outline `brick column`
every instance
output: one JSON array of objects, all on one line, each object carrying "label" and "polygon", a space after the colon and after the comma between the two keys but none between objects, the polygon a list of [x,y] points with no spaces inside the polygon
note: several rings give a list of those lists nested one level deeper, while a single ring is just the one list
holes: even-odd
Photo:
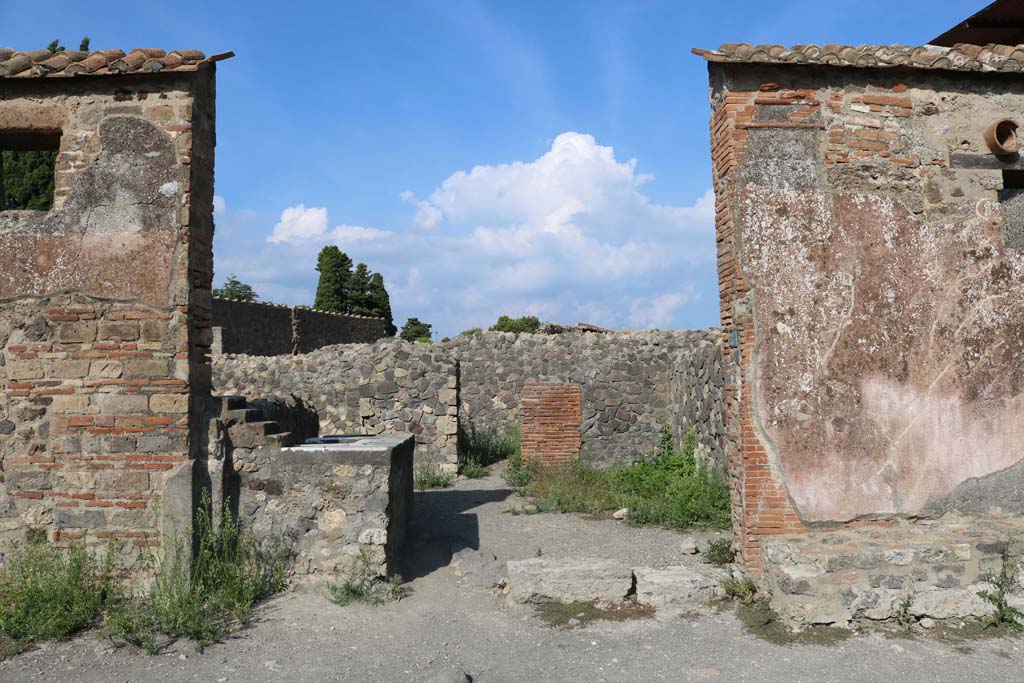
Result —
[{"label": "brick column", "polygon": [[522,428],[522,455],[524,462],[535,462],[544,466],[564,466],[579,461],[582,439],[581,429],[582,417],[582,386],[575,384],[562,384],[547,382],[528,382],[524,384],[521,402]]}]

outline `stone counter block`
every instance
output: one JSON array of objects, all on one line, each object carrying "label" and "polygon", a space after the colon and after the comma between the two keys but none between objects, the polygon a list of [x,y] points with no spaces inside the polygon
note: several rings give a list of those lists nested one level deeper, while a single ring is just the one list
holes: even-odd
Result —
[{"label": "stone counter block", "polygon": [[226,486],[228,499],[233,479],[238,487],[239,514],[243,525],[252,529],[259,541],[273,544],[280,539],[291,558],[291,569],[298,577],[335,579],[353,574],[364,561],[370,574],[385,577],[395,573],[405,539],[412,508],[414,438],[410,435],[358,436],[345,443],[280,448],[272,445],[235,451]]}]

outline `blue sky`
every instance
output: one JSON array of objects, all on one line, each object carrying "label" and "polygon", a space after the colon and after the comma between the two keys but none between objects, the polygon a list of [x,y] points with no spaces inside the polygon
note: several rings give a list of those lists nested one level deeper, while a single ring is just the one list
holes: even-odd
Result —
[{"label": "blue sky", "polygon": [[288,304],[312,304],[317,250],[331,242],[385,276],[398,323],[411,315],[433,323],[437,337],[492,323],[499,314],[531,314],[562,323],[582,321],[619,328],[692,328],[718,323],[708,132],[707,75],[704,61],[690,54],[690,47],[714,47],[724,42],[921,44],[986,4],[945,0],[714,2],[599,0],[397,1],[136,3],[123,12],[79,2],[22,3],[0,0],[4,28],[0,44],[20,49],[39,48],[58,36],[71,48],[87,33],[94,48],[146,46],[238,53],[218,69],[218,102],[216,282],[234,272],[267,299]]}]

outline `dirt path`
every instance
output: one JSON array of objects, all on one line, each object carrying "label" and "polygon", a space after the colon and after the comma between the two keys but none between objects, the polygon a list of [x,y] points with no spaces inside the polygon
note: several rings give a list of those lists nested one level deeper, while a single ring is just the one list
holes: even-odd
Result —
[{"label": "dirt path", "polygon": [[835,645],[778,646],[749,635],[731,612],[691,619],[649,619],[619,623],[600,622],[578,629],[552,629],[541,621],[529,607],[509,606],[498,591],[488,588],[504,560],[534,556],[539,546],[545,555],[619,557],[635,564],[659,565],[679,562],[679,533],[653,529],[633,529],[613,520],[588,520],[568,514],[513,515],[502,512],[520,502],[495,478],[460,483],[452,490],[417,493],[415,552],[408,568],[413,594],[403,601],[379,607],[357,604],[339,608],[317,592],[291,592],[262,607],[255,625],[200,654],[185,642],[163,654],[151,657],[88,635],[67,643],[50,644],[0,664],[0,681],[79,681],[91,683],[151,681],[288,682],[340,681],[369,682],[459,680],[449,674],[467,672],[477,681],[750,681],[758,683],[814,681],[955,681],[1016,680],[1024,663],[1021,640],[986,640],[957,646],[926,639],[894,639],[876,635],[856,636]]}]

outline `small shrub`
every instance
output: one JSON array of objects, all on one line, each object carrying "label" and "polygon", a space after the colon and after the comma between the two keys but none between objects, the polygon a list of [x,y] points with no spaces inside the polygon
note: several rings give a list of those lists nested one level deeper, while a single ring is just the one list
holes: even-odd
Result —
[{"label": "small shrub", "polygon": [[10,553],[0,579],[0,634],[4,638],[4,650],[15,651],[36,640],[66,638],[96,623],[113,590],[112,573],[112,553],[109,549],[102,566],[84,546],[76,545],[65,551],[52,547],[38,534],[30,534],[27,542]]},{"label": "small shrub", "polygon": [[361,549],[359,558],[356,562],[349,577],[339,584],[330,585],[329,590],[332,601],[341,606],[345,606],[357,602],[362,602],[373,605],[380,605],[387,601],[399,601],[408,595],[408,589],[404,586],[402,576],[395,574],[386,581],[381,581],[370,569],[370,562],[365,549]]},{"label": "small shrub", "polygon": [[446,488],[452,485],[452,478],[450,474],[441,470],[440,468],[432,464],[426,463],[417,467],[416,474],[414,480],[415,488],[422,490],[429,489]]},{"label": "small shrub", "polygon": [[461,467],[460,473],[467,478],[475,479],[485,477],[490,473],[486,466],[480,464],[472,461],[466,461]]},{"label": "small shrub", "polygon": [[477,334],[482,332],[482,328],[476,327],[472,328],[462,331],[459,336],[464,336]]},{"label": "small shrub", "polygon": [[538,469],[531,463],[524,463],[522,459],[521,455],[518,451],[509,456],[503,476],[507,484],[511,487],[516,489],[525,490],[531,483],[537,475]]},{"label": "small shrub", "polygon": [[1011,555],[1014,539],[1009,539],[1004,545],[1002,551],[1002,561],[998,572],[991,570],[984,573],[982,580],[992,585],[994,590],[986,590],[980,591],[976,594],[994,607],[995,611],[988,619],[987,626],[1005,628],[1012,630],[1019,630],[1023,627],[1020,622],[1024,615],[1020,610],[1008,603],[1007,594],[1018,586],[1018,569]]},{"label": "small shrub", "polygon": [[732,548],[732,543],[730,538],[716,538],[711,540],[705,553],[705,559],[710,563],[719,566],[723,566],[732,563],[735,558],[735,554]]},{"label": "small shrub", "polygon": [[720,584],[727,598],[738,601],[742,604],[747,605],[751,604],[755,600],[757,592],[755,584],[749,579],[738,579],[730,576],[723,579]]},{"label": "small shrub", "polygon": [[512,318],[506,315],[501,315],[495,324],[491,326],[490,331],[521,333],[534,333],[540,328],[540,320],[535,316],[525,316],[517,318]]}]

